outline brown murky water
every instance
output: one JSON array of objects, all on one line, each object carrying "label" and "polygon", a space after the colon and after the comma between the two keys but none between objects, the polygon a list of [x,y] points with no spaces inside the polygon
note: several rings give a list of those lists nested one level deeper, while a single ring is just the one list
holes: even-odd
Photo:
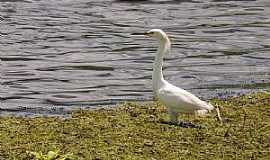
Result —
[{"label": "brown murky water", "polygon": [[1,104],[0,113],[13,113],[17,115],[58,115],[67,114],[70,110],[78,108],[89,108],[120,103],[124,101],[147,101],[152,99],[151,80],[152,65],[157,43],[153,40],[141,37],[131,37],[129,33],[145,31],[154,28],[160,28],[167,32],[171,37],[173,45],[172,52],[166,59],[163,73],[168,81],[205,98],[230,96],[260,90],[270,90],[270,0],[149,0],[142,1],[98,0],[78,1],[66,0],[5,0],[0,2],[0,12],[1,18],[0,33],[1,83],[0,90]]}]

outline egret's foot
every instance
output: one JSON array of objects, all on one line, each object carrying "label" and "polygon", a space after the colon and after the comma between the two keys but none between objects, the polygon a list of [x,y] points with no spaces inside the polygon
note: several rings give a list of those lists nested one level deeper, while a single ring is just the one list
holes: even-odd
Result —
[{"label": "egret's foot", "polygon": [[183,121],[179,121],[175,122],[169,121],[169,122],[164,120],[160,120],[161,123],[166,124],[178,126],[185,128],[204,128],[204,126],[192,123],[193,122]]},{"label": "egret's foot", "polygon": [[185,121],[178,121],[178,123],[174,125],[182,126],[180,127],[187,128],[203,128],[203,126],[198,124],[195,124],[191,122]]}]

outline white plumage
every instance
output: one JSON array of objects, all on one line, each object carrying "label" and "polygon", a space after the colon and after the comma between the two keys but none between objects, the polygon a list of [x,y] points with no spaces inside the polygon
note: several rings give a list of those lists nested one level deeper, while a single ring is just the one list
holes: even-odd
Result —
[{"label": "white plumage", "polygon": [[[166,53],[170,52],[171,44],[169,39],[167,35],[162,30],[158,29],[153,29],[143,34],[154,38],[158,40],[159,44],[158,51],[155,57],[153,68],[152,80],[153,84],[153,89],[155,96],[168,108],[169,116],[170,114],[170,119],[172,123],[177,123],[178,121],[177,119],[178,113],[194,113],[199,115],[203,115],[211,110],[215,109],[211,104],[201,100],[197,97],[191,93],[183,89],[177,87],[164,80],[163,76],[162,71],[163,58]],[[139,33],[134,35],[140,35]]]}]

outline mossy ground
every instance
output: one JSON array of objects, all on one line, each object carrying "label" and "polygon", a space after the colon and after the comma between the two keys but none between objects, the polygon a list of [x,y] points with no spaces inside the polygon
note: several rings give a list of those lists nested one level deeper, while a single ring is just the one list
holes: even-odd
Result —
[{"label": "mossy ground", "polygon": [[184,159],[265,159],[269,159],[270,155],[270,93],[258,93],[256,94],[232,98],[225,100],[212,100],[213,104],[220,106],[222,116],[224,119],[224,124],[220,123],[213,114],[207,117],[200,118],[189,115],[181,115],[181,118],[205,126],[202,128],[184,128],[177,126],[161,123],[161,120],[168,120],[167,110],[163,106],[157,103],[140,104],[128,103],[116,109],[74,112],[71,118],[52,118],[44,117],[34,118],[0,117],[0,159],[31,159],[33,155],[27,153],[28,151],[45,153],[56,150],[60,150],[61,154],[72,153],[76,159]]}]

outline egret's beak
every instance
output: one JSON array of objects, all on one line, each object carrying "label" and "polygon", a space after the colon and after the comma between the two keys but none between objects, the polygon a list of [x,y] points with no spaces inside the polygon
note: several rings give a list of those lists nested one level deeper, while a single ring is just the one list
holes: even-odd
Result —
[{"label": "egret's beak", "polygon": [[142,36],[148,35],[148,32],[143,32],[145,33],[131,33],[131,35],[139,36],[144,35]]}]

